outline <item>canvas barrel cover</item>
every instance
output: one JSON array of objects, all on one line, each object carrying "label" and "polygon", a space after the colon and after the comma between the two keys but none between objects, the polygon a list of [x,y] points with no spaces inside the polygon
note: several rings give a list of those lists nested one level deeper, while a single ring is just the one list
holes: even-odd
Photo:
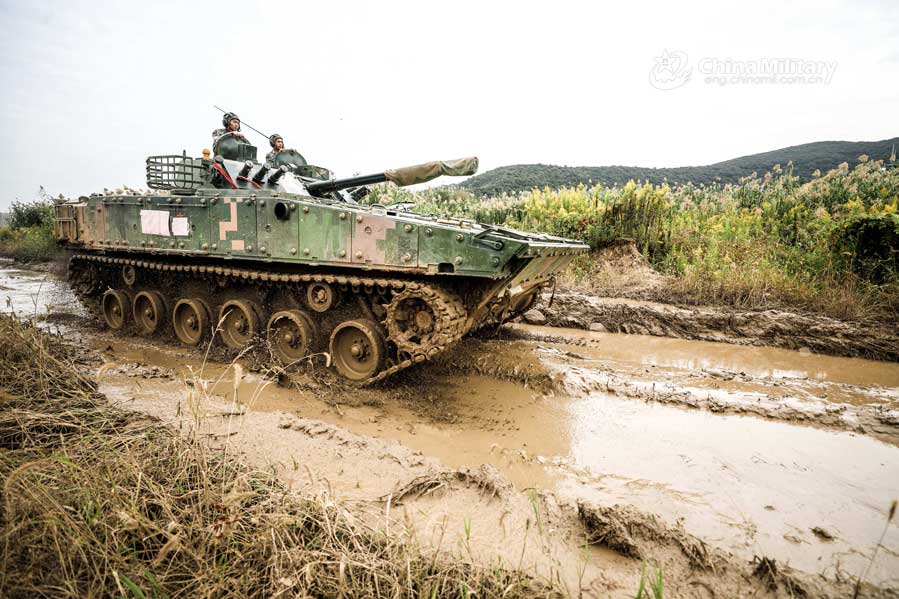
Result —
[{"label": "canvas barrel cover", "polygon": [[385,174],[388,180],[399,186],[406,186],[429,181],[441,176],[461,176],[472,175],[478,171],[478,157],[469,157],[454,160],[430,162],[409,167],[387,170]]}]

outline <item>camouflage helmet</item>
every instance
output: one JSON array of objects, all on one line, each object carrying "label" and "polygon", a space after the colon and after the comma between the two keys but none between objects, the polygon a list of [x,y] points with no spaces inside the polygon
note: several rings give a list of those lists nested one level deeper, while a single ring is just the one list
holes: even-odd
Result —
[{"label": "camouflage helmet", "polygon": [[278,139],[281,139],[283,143],[283,138],[281,135],[277,134],[273,134],[269,136],[270,147],[275,148],[275,144]]},{"label": "camouflage helmet", "polygon": [[228,129],[230,121],[235,119],[238,120],[238,132],[240,129],[240,119],[236,113],[228,112],[223,115],[222,121],[224,129]]}]

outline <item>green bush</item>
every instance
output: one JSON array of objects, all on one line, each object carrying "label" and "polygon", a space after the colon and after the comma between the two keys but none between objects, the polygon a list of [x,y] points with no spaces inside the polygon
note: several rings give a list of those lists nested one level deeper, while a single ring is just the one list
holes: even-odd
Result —
[{"label": "green bush", "polygon": [[49,201],[40,200],[26,203],[20,202],[12,202],[9,223],[9,229],[14,230],[43,226],[46,227],[52,226],[53,218],[53,204]]},{"label": "green bush", "polygon": [[42,225],[18,229],[13,231],[7,229],[5,234],[0,229],[0,254],[22,261],[44,261],[51,260],[59,250],[51,227]]},{"label": "green bush", "polygon": [[847,257],[848,267],[857,275],[876,284],[882,284],[899,276],[899,215],[894,213],[870,215],[859,215],[851,217],[834,234],[834,246],[840,256]]},{"label": "green bush", "polygon": [[0,228],[0,254],[14,259],[26,261],[42,261],[51,260],[58,251],[54,233],[54,211],[52,202],[44,199],[26,203],[13,202],[10,214],[9,227]]}]

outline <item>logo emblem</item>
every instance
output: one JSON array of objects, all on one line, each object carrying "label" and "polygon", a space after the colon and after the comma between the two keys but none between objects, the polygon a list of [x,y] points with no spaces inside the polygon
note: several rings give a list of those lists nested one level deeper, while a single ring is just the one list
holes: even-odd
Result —
[{"label": "logo emblem", "polygon": [[681,51],[670,51],[666,49],[661,56],[654,57],[655,62],[649,74],[649,81],[652,86],[661,90],[671,90],[680,87],[689,81],[692,70],[686,53]]}]

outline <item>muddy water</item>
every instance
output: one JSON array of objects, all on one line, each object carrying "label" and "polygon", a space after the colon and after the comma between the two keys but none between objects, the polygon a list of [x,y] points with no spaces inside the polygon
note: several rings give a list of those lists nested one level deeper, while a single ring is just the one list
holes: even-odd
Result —
[{"label": "muddy water", "polygon": [[18,268],[5,261],[0,261],[0,310],[7,312],[13,311],[23,318],[39,318],[51,313],[63,315],[63,319],[70,317],[84,317],[86,314],[69,289],[53,274]]},{"label": "muddy water", "polygon": [[[866,564],[883,529],[890,501],[899,497],[899,448],[867,436],[751,417],[689,410],[592,391],[581,395],[543,395],[518,384],[489,377],[438,374],[412,391],[418,401],[398,400],[394,389],[360,392],[361,401],[332,395],[323,389],[300,392],[269,385],[259,394],[260,380],[250,377],[237,387],[239,399],[259,412],[285,412],[336,424],[355,433],[395,441],[453,467],[492,464],[519,489],[550,489],[564,500],[630,504],[684,527],[704,540],[747,559],[762,554],[813,573],[856,575]],[[528,327],[536,335],[552,336],[552,340],[525,342],[543,359],[561,369],[572,367],[585,372],[604,371],[638,382],[658,380],[737,395],[780,393],[782,389],[820,401],[879,402],[893,407],[899,394],[899,365],[810,355],[792,351],[625,335],[597,334]],[[51,311],[79,315],[65,287],[46,274],[0,269],[0,297],[10,297],[4,305],[21,313]],[[182,374],[201,368],[200,357],[178,348],[145,340],[126,340],[104,333],[91,332],[91,344],[121,362],[133,362]],[[181,383],[177,380],[148,378],[144,375],[112,377],[105,390],[122,399],[139,394],[172,403]],[[881,584],[899,587],[899,527],[890,527],[869,578]],[[216,390],[229,397],[233,386],[224,364],[207,364],[205,377],[224,375]],[[834,538],[826,541],[811,531],[817,526]],[[491,351],[503,352],[503,342],[491,342]]]}]

